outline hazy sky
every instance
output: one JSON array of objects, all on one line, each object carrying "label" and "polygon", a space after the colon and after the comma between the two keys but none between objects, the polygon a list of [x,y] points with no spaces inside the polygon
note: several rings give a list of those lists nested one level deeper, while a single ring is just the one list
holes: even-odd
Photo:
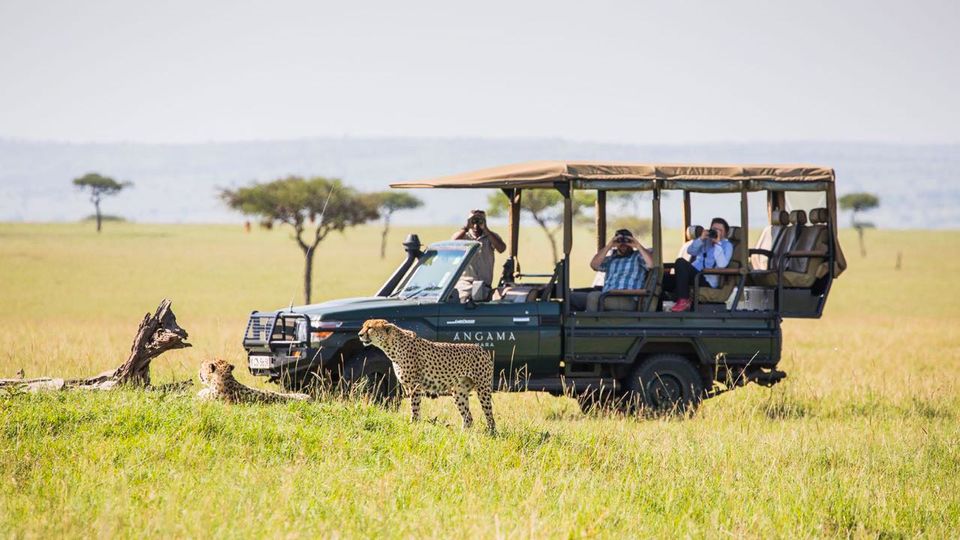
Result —
[{"label": "hazy sky", "polygon": [[182,142],[337,136],[418,136],[547,137],[628,143],[674,143],[716,141],[853,140],[901,142],[960,142],[960,1],[753,1],[498,2],[228,1],[88,1],[0,0],[0,137],[86,141]]}]

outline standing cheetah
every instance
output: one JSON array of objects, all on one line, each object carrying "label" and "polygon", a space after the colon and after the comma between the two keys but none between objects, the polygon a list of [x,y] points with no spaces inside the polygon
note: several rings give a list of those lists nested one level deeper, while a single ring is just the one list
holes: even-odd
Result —
[{"label": "standing cheetah", "polygon": [[216,359],[215,361],[202,363],[199,372],[199,377],[204,387],[198,394],[198,398],[205,400],[220,400],[230,403],[240,403],[249,402],[272,403],[294,400],[309,401],[311,396],[304,394],[284,394],[259,390],[245,386],[235,379],[232,373],[234,366],[221,359]]},{"label": "standing cheetah", "polygon": [[420,417],[420,402],[424,393],[435,394],[452,393],[463,419],[465,429],[472,426],[472,417],[469,407],[469,393],[472,388],[476,390],[486,418],[487,429],[492,433],[496,431],[492,409],[493,359],[487,352],[477,344],[436,343],[418,337],[414,332],[402,329],[382,319],[372,319],[365,322],[359,333],[360,340],[366,346],[372,345],[382,350],[391,361],[398,380],[406,393],[411,396],[412,420],[417,422]]}]

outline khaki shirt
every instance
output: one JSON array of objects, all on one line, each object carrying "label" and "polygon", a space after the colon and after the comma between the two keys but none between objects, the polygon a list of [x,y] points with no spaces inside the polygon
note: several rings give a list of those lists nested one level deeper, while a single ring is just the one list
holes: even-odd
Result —
[{"label": "khaki shirt", "polygon": [[462,239],[479,241],[480,245],[479,249],[475,252],[473,257],[464,270],[461,278],[483,281],[493,288],[493,278],[495,251],[491,243],[489,234],[484,234],[478,238],[475,235],[472,229],[468,229]]}]

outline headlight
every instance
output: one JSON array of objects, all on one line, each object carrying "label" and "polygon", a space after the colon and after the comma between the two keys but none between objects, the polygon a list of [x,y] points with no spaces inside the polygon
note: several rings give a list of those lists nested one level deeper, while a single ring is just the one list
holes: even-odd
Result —
[{"label": "headlight", "polygon": [[340,321],[330,321],[314,320],[312,322],[313,330],[311,334],[311,342],[317,342],[324,341],[333,335],[335,329],[340,327],[343,323]]}]

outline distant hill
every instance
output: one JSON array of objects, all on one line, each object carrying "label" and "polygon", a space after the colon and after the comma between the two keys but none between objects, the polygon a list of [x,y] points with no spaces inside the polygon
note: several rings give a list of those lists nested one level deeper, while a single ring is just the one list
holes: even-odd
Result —
[{"label": "distant hill", "polygon": [[[437,176],[513,162],[546,159],[730,162],[807,162],[835,167],[839,192],[870,191],[880,195],[882,206],[865,217],[885,228],[960,228],[960,190],[953,176],[960,168],[960,146],[841,143],[726,144],[650,146],[601,144],[555,139],[318,138],[301,140],[165,145],[123,143],[111,144],[81,144],[0,140],[0,221],[77,221],[92,212],[87,199],[70,185],[71,179],[91,170],[136,183],[134,188],[103,203],[104,211],[142,222],[241,222],[242,217],[226,209],[216,196],[218,187],[239,186],[254,180],[268,180],[288,174],[334,176],[364,191],[384,190],[391,181]],[[397,221],[407,223],[459,223],[468,209],[484,205],[486,192],[416,191],[428,204],[421,211],[397,214]],[[714,214],[737,216],[735,201],[718,197],[693,201],[698,221]],[[668,225],[678,223],[679,213],[666,199]],[[752,219],[762,219],[762,209],[757,207]]]}]

